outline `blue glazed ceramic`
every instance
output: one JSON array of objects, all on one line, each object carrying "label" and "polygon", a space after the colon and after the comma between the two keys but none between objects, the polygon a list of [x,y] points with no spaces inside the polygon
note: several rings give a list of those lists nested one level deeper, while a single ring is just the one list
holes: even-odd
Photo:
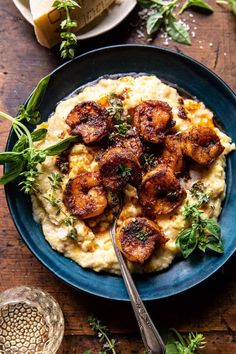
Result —
[{"label": "blue glazed ceramic", "polygon": [[[105,75],[131,73],[142,73],[153,74],[162,79],[177,85],[202,101],[213,111],[223,129],[236,143],[236,97],[229,87],[217,76],[203,65],[184,55],[164,49],[150,46],[127,45],[121,46],[109,47],[89,52],[60,67],[53,72],[46,94],[40,108],[44,121],[53,111],[57,103],[72,92],[80,87]],[[223,255],[218,256],[211,253],[204,255],[197,254],[187,260],[178,260],[167,270],[156,274],[134,277],[138,290],[143,300],[150,300],[164,298],[184,291],[198,284],[207,278],[223,265],[236,249],[235,221],[236,199],[236,153],[231,153],[227,162],[227,193],[220,219],[225,250]],[[111,299],[122,300],[129,300],[121,277],[102,273],[97,273],[83,268],[53,250],[45,240],[40,227],[33,219],[30,199],[18,190],[17,183],[13,183],[6,186],[6,194],[10,211],[18,231],[29,248],[38,259],[53,273],[67,283],[74,287],[96,295]],[[11,149],[15,141],[15,136],[11,133],[8,140],[7,149]]]}]

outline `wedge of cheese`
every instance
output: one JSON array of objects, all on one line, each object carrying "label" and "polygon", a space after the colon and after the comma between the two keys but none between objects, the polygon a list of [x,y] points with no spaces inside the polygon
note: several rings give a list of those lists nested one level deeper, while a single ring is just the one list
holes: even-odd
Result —
[{"label": "wedge of cheese", "polygon": [[[52,6],[54,0],[30,0],[30,6],[33,19],[34,23],[35,32],[38,42],[42,45],[49,48],[53,47],[55,45],[61,41],[60,36],[60,23],[65,17],[64,11],[59,11]],[[78,27],[73,31],[76,32],[83,28],[97,17],[116,0],[78,0],[79,7],[72,11],[72,16],[70,16],[78,22]]]}]

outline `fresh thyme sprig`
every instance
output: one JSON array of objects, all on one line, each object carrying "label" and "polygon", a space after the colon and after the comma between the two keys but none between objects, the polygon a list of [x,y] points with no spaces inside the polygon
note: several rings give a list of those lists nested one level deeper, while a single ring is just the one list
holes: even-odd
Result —
[{"label": "fresh thyme sprig", "polygon": [[188,221],[189,227],[182,230],[179,234],[176,240],[176,244],[180,247],[181,252],[184,258],[186,258],[197,248],[202,251],[205,252],[207,248],[218,253],[223,253],[223,246],[221,238],[221,230],[220,226],[215,219],[208,218],[207,214],[200,209],[201,207],[209,201],[210,195],[205,193],[205,187],[200,184],[194,184],[191,190],[191,194],[196,198],[196,202],[191,204],[187,201],[184,206],[183,214],[184,218]]},{"label": "fresh thyme sprig", "polygon": [[60,34],[62,41],[61,45],[60,46],[61,56],[63,59],[70,58],[68,59],[73,59],[75,54],[75,47],[77,43],[77,39],[76,35],[72,32],[71,32],[74,27],[75,29],[78,25],[77,21],[71,19],[71,11],[75,9],[76,7],[80,7],[78,3],[76,1],[72,0],[55,0],[52,6],[55,7],[59,10],[60,10],[64,11],[66,15],[66,19],[63,20],[60,25],[62,31]]},{"label": "fresh thyme sprig", "polygon": [[123,116],[124,109],[123,108],[123,103],[121,99],[114,93],[111,93],[107,98],[110,105],[110,106],[107,107],[107,110],[112,117],[113,121],[114,124],[118,125],[124,123]]},{"label": "fresh thyme sprig", "polygon": [[31,133],[28,128],[22,121],[26,119],[29,124],[34,124],[40,117],[39,107],[48,84],[50,77],[46,75],[38,84],[25,107],[23,110],[22,105],[19,114],[15,118],[3,112],[0,112],[0,117],[11,122],[14,131],[18,139],[11,151],[0,153],[0,164],[7,164],[6,172],[4,174],[0,179],[0,184],[7,184],[20,176],[21,178],[20,186],[23,191],[28,194],[37,190],[37,179],[40,173],[38,170],[38,165],[44,162],[47,156],[53,156],[58,155],[68,148],[73,142],[77,141],[78,137],[69,137],[55,144],[44,149],[40,149],[34,146],[34,142],[44,139],[47,133],[47,129],[38,129]]},{"label": "fresh thyme sprig", "polygon": [[[118,345],[118,343],[115,339],[111,338],[110,339],[109,331],[107,327],[101,323],[101,321],[97,319],[93,316],[90,316],[88,319],[89,324],[93,331],[97,334],[99,341],[103,343],[103,351],[98,354],[107,354],[109,353],[116,354],[116,350]],[[87,352],[83,353],[85,354]]]},{"label": "fresh thyme sprig", "polygon": [[57,173],[58,172],[54,172],[49,176],[48,177],[48,178],[50,182],[52,190],[56,190],[60,188],[61,187],[61,183],[63,180],[63,176]]}]

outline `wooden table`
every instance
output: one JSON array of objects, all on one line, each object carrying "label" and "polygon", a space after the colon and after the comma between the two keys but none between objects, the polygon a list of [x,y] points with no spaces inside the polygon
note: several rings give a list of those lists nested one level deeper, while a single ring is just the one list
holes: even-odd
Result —
[{"label": "wooden table", "polygon": [[[82,354],[84,350],[93,349],[93,353],[99,353],[100,345],[90,329],[87,320],[89,314],[94,314],[110,327],[113,334],[120,342],[120,350],[122,354],[137,353],[143,353],[143,348],[130,304],[108,301],[94,297],[82,292],[75,291],[56,278],[36,260],[23,243],[14,226],[7,207],[3,190],[1,188],[0,199],[0,259],[1,263],[0,282],[0,290],[24,284],[41,287],[46,290],[57,299],[64,312],[66,328],[64,340],[59,353]],[[212,354],[231,354],[236,353],[236,255],[216,275],[203,284],[181,295],[164,300],[146,304],[156,323],[163,323],[167,326],[174,327],[182,332],[195,331],[202,331],[206,337],[208,343],[203,353]],[[22,18],[11,1],[0,0],[0,31],[1,35],[0,44],[0,109],[14,115],[19,104],[25,100],[40,78],[60,64],[60,60],[57,48],[50,50],[40,47],[36,42],[32,27]],[[221,8],[211,1],[215,11],[213,15],[207,16],[194,14],[193,18],[187,11],[185,16],[191,23],[192,31],[196,32],[192,46],[180,45],[174,42],[170,42],[168,47],[187,54],[200,61],[220,75],[232,88],[236,91],[236,18],[226,9]],[[93,40],[80,43],[78,53],[83,52],[91,48],[120,43],[147,43],[146,38],[136,30],[140,28],[138,20],[138,8],[119,26],[107,34]],[[9,123],[0,121],[0,149],[4,148],[9,129]],[[164,40],[159,35],[152,43],[163,46]]]}]

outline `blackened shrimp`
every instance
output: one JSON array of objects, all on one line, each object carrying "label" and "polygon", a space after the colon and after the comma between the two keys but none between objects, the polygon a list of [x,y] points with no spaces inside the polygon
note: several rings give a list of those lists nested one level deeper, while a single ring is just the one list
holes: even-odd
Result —
[{"label": "blackened shrimp", "polygon": [[71,135],[78,135],[82,137],[84,143],[89,144],[97,142],[107,135],[108,135],[111,130],[112,124],[110,115],[104,107],[92,101],[87,101],[79,104],[74,107],[67,117],[66,122],[71,128]]},{"label": "blackened shrimp", "polygon": [[183,134],[182,139],[182,146],[184,154],[188,156],[198,163],[198,164],[206,166],[209,165],[223,152],[224,148],[221,144],[220,140],[216,133],[211,129],[207,127],[198,126]]},{"label": "blackened shrimp", "polygon": [[158,248],[167,241],[161,231],[157,224],[143,217],[137,217],[135,218],[129,218],[125,220],[120,229],[117,233],[116,237],[116,241],[117,245],[120,250],[129,261],[140,263],[142,264],[150,258],[156,248]]},{"label": "blackened shrimp", "polygon": [[94,217],[99,215],[103,213],[107,205],[107,200],[106,193],[101,183],[99,173],[95,172],[83,172],[78,175],[74,178],[69,180],[65,188],[63,201],[71,214],[82,219],[86,219]]},{"label": "blackened shrimp", "polygon": [[134,119],[133,123],[137,130],[140,135],[145,141],[153,143],[159,143],[163,142],[165,134],[175,123],[172,118],[172,110],[170,106],[166,102],[155,100],[148,100],[140,104],[135,108]]},{"label": "blackened shrimp", "polygon": [[158,215],[168,214],[177,208],[182,202],[186,196],[186,192],[182,187],[180,183],[175,176],[171,168],[164,165],[158,165],[155,169],[147,173],[144,178],[142,183],[141,188],[139,195],[139,200],[145,214],[154,220]]},{"label": "blackened shrimp", "polygon": [[99,162],[99,166],[103,185],[107,188],[111,190],[119,190],[123,188],[127,183],[129,183],[135,186],[139,186],[141,183],[141,168],[137,158],[130,150],[122,147],[115,147],[111,148],[104,153]]},{"label": "blackened shrimp", "polygon": [[122,147],[126,149],[128,149],[136,155],[138,159],[139,159],[143,151],[143,146],[141,141],[135,129],[133,128],[131,128],[126,134],[125,136],[117,135],[115,136],[113,141],[112,142],[113,145],[116,146]]}]

